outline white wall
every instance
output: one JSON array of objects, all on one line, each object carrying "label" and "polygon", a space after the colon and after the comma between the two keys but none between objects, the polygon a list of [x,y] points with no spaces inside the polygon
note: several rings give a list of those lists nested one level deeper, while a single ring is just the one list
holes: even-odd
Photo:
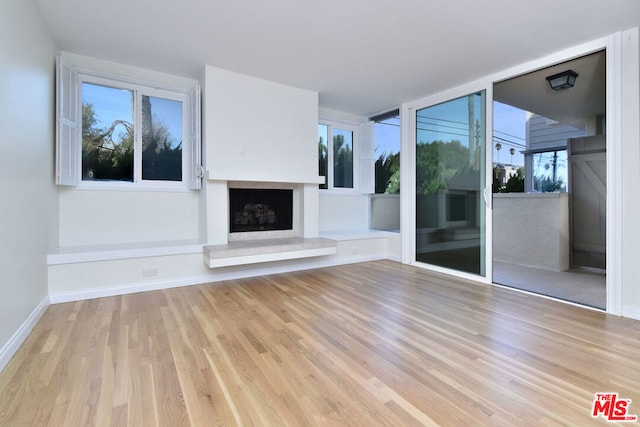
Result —
[{"label": "white wall", "polygon": [[213,67],[206,65],[203,103],[204,163],[207,179],[204,184],[206,204],[206,243],[211,244],[226,244],[228,240],[228,202],[227,185],[229,181],[300,184],[299,198],[304,207],[299,234],[306,237],[316,237],[318,232],[317,183],[322,182],[318,172],[317,141],[318,93]]},{"label": "white wall", "polygon": [[150,244],[183,240],[192,241],[200,240],[200,200],[198,191],[180,191],[176,192],[158,191],[117,191],[83,190],[72,188],[60,188],[60,230],[59,245],[61,249],[73,246],[94,246],[127,244],[144,242]]},{"label": "white wall", "polygon": [[317,142],[318,94],[313,92],[213,67],[205,66],[205,106],[206,152],[205,165],[209,178],[218,180],[304,183],[321,182],[318,175]]},{"label": "white wall", "polygon": [[366,195],[354,194],[356,195],[337,194],[326,191],[320,191],[320,203],[319,207],[320,227],[320,232],[350,230],[363,230],[369,228],[369,197]]},{"label": "white wall", "polygon": [[[201,191],[153,189],[126,191],[122,189],[67,187],[61,187],[59,193],[59,234],[56,244],[62,252],[73,246],[97,246],[131,244],[155,244],[159,242],[203,240],[203,227],[201,217]],[[176,87],[188,92],[199,83],[195,80],[66,52],[62,52],[63,61],[78,68],[141,81],[154,82],[171,87]]]},{"label": "white wall", "polygon": [[[283,182],[298,184],[300,201],[304,213],[301,219],[303,237],[317,237],[322,231],[366,230],[369,223],[369,195],[322,192],[318,189],[317,138],[318,107],[317,94],[207,66],[204,95],[204,149],[208,173],[200,196],[195,192],[128,191],[60,188],[60,249],[49,256],[49,290],[52,301],[57,302],[206,282],[299,269],[386,258],[388,249],[386,232],[338,235],[337,254],[331,256],[216,269],[205,267],[201,244],[225,244],[228,240],[228,202],[227,185],[228,181]],[[198,242],[199,222],[206,223],[206,238]]]},{"label": "white wall", "polygon": [[54,98],[54,80],[55,46],[37,9],[31,0],[3,0],[0,4],[0,143],[3,154],[0,158],[1,205],[0,220],[0,370],[4,366],[48,304],[46,255],[51,241],[51,233],[55,234],[57,227],[57,208],[56,189],[53,184]]},{"label": "white wall", "polygon": [[[360,182],[354,182],[355,189],[336,189],[320,190],[319,195],[320,202],[319,209],[319,225],[321,233],[336,231],[363,230],[370,229],[370,194],[362,194],[358,191]],[[362,158],[371,160],[373,149],[372,140],[373,136],[372,127],[367,129],[368,119],[364,117],[330,109],[320,108],[319,113],[319,120],[339,126],[344,125],[358,130],[354,151],[354,162],[358,163]],[[357,171],[359,164],[354,164],[354,174],[357,179],[363,179]],[[373,168],[366,167],[372,172]],[[316,170],[317,168],[317,156],[316,158]]]},{"label": "white wall", "polygon": [[[389,241],[385,232],[378,232],[373,234],[336,235],[337,245],[336,254],[327,256],[289,260],[212,269],[205,266],[201,247],[192,249],[185,247],[172,254],[153,256],[140,256],[132,255],[121,258],[117,256],[112,259],[70,263],[60,262],[50,266],[50,295],[52,303],[56,303],[165,288],[205,283],[213,283],[226,280],[271,274],[351,263],[383,259],[388,258],[389,248]],[[154,274],[145,276],[145,271],[153,271]],[[140,253],[135,250],[129,250],[133,253]]]},{"label": "white wall", "polygon": [[[620,170],[622,183],[621,200],[622,212],[613,219],[609,214],[607,220],[612,222],[613,226],[607,230],[608,234],[620,226],[623,238],[621,260],[613,260],[607,257],[607,267],[608,271],[615,263],[621,262],[622,270],[620,279],[622,280],[622,314],[640,320],[640,269],[637,264],[640,257],[640,199],[638,192],[640,184],[640,51],[638,28],[623,33],[621,39],[622,57],[619,64],[623,68],[621,98],[619,102],[619,110],[622,127],[622,134],[617,136],[622,143],[622,149],[618,159],[611,159],[611,151],[608,147],[608,168],[617,161],[622,161]],[[608,132],[611,127],[609,117]]]}]

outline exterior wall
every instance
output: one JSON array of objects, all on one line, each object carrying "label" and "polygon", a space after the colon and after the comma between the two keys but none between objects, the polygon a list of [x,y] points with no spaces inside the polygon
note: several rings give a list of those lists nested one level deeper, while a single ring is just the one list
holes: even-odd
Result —
[{"label": "exterior wall", "polygon": [[55,187],[53,183],[54,99],[55,46],[33,1],[7,0],[0,3],[0,142],[3,154],[0,158],[0,181],[2,185],[2,208],[0,212],[0,296],[0,370],[4,367],[48,305],[46,254],[57,231],[58,210]]},{"label": "exterior wall", "polygon": [[528,118],[526,128],[526,138],[527,150],[542,150],[555,149],[566,146],[566,141],[571,138],[581,137],[585,135],[585,131],[571,126],[554,122],[542,116],[534,114]]},{"label": "exterior wall", "polygon": [[507,193],[503,194],[494,194],[493,205],[493,256],[495,260],[545,269],[560,271],[568,270],[570,263],[569,217],[568,197],[566,193]]},{"label": "exterior wall", "polygon": [[377,230],[400,231],[400,194],[371,194],[371,228]]},{"label": "exterior wall", "polygon": [[336,194],[320,191],[319,217],[320,231],[323,232],[343,230],[364,230],[369,228],[369,195],[358,195]]}]

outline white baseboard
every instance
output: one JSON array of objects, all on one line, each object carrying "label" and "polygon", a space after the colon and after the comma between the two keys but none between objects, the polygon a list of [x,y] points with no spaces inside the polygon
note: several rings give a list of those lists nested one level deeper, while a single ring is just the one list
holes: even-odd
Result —
[{"label": "white baseboard", "polygon": [[98,298],[129,294],[164,289],[201,284],[211,281],[208,276],[196,276],[194,277],[184,278],[169,280],[145,282],[138,282],[99,288],[94,287],[65,292],[61,292],[51,293],[49,297],[52,304],[56,304]]},{"label": "white baseboard", "polygon": [[388,259],[385,255],[360,255],[358,256],[333,258],[329,257],[319,257],[315,259],[300,260],[296,263],[266,263],[256,268],[240,270],[236,269],[228,271],[217,271],[208,275],[193,276],[175,279],[138,282],[99,288],[89,288],[65,292],[51,293],[49,297],[50,303],[54,304],[135,293],[208,283],[247,278],[252,277],[290,272],[377,260]]},{"label": "white baseboard", "polygon": [[636,320],[640,320],[640,309],[630,308],[623,308],[623,311],[622,316]]},{"label": "white baseboard", "polygon": [[391,255],[390,254],[387,258],[388,260],[400,263],[402,263],[402,261],[401,256]]},{"label": "white baseboard", "polygon": [[0,350],[0,372],[2,371],[21,346],[45,312],[50,303],[49,297],[45,297],[36,307],[29,316],[11,337]]}]

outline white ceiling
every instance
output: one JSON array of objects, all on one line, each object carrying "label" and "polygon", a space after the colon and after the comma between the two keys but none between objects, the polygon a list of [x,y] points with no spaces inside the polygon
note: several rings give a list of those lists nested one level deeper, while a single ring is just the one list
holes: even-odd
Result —
[{"label": "white ceiling", "polygon": [[[494,84],[494,100],[555,120],[564,124],[568,124],[583,130],[586,120],[599,116],[606,117],[606,54],[604,50],[578,58]],[[545,78],[567,70],[573,70],[578,74],[574,88],[557,91],[552,90]]]},{"label": "white ceiling", "polygon": [[640,25],[640,0],[537,0],[533,2],[505,0],[325,0],[321,2],[304,0],[35,0],[62,50],[199,79],[206,64],[319,92],[321,107],[362,115],[374,114],[396,107],[403,102],[413,100],[620,30]]}]

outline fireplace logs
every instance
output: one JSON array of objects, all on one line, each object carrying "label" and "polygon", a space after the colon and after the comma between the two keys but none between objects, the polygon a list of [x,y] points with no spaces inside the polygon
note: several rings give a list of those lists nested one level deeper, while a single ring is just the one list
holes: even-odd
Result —
[{"label": "fireplace logs", "polygon": [[269,208],[269,206],[261,203],[255,204],[248,203],[244,207],[242,211],[235,213],[234,225],[273,225],[277,223],[277,217],[274,210]]}]

